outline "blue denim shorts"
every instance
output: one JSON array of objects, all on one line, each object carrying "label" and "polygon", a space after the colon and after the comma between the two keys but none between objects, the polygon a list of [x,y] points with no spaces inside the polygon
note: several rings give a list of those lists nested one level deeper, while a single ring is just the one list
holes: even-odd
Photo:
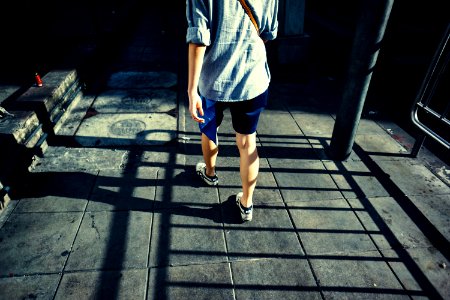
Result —
[{"label": "blue denim shorts", "polygon": [[221,125],[224,115],[224,111],[229,107],[231,115],[233,128],[236,132],[242,134],[251,134],[256,131],[259,119],[261,113],[267,105],[268,93],[268,89],[265,92],[254,98],[249,100],[232,102],[215,101],[206,98],[202,96],[202,105],[204,114],[202,117],[206,121],[203,123],[199,123],[200,131],[216,144],[217,144],[217,128]]}]

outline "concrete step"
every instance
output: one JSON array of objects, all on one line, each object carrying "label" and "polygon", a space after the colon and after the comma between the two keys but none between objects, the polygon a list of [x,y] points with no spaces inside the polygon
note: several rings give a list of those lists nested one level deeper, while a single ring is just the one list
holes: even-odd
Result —
[{"label": "concrete step", "polygon": [[43,126],[45,131],[52,134],[55,132],[55,126],[57,125],[65,111],[81,89],[81,84],[78,78],[76,70],[60,70],[48,72],[42,79],[43,83],[43,87],[31,87],[17,99],[11,106],[16,110],[35,111],[40,122]]},{"label": "concrete step", "polygon": [[14,186],[33,165],[38,158],[43,156],[48,146],[48,142],[58,131],[68,116],[71,108],[75,106],[82,96],[82,84],[75,70],[58,70],[47,73],[42,79],[44,84],[42,87],[32,86],[6,107],[9,114],[0,119],[0,142],[1,146],[0,167],[0,184],[6,187]]},{"label": "concrete step", "polygon": [[44,152],[46,147],[44,133],[42,129],[42,125],[39,121],[35,111],[9,111],[12,115],[0,119],[0,142],[1,146],[0,167],[0,181],[6,186],[13,184],[28,167],[31,163],[36,152]]}]

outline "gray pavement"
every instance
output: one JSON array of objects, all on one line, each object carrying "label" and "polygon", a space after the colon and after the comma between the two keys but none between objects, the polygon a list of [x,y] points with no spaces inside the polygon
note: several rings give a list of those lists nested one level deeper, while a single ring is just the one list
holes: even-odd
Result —
[{"label": "gray pavement", "polygon": [[[0,299],[333,299],[450,299],[449,243],[450,239],[450,204],[449,167],[424,149],[418,158],[409,157],[412,138],[389,120],[362,119],[353,153],[345,162],[327,159],[326,151],[330,142],[333,126],[338,95],[333,81],[326,78],[313,78],[307,82],[272,82],[269,106],[262,115],[257,133],[261,163],[255,199],[254,221],[241,225],[234,203],[234,196],[240,189],[239,158],[229,117],[225,118],[219,134],[220,148],[217,171],[221,183],[216,187],[205,186],[195,175],[194,166],[201,158],[200,139],[197,126],[189,118],[184,95],[177,94],[185,78],[177,76],[177,69],[166,63],[177,59],[176,44],[159,44],[165,31],[148,25],[152,18],[146,18],[118,62],[111,66],[110,76],[104,89],[95,94],[83,94],[66,112],[67,116],[43,156],[35,162],[31,171],[23,180],[20,191],[0,215]],[[151,35],[145,28],[155,30]]]}]

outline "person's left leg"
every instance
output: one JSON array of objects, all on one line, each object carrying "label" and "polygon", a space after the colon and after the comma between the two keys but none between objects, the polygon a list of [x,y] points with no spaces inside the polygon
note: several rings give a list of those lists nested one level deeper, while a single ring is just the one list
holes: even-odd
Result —
[{"label": "person's left leg", "polygon": [[236,142],[239,150],[240,158],[240,174],[242,186],[242,196],[240,199],[241,205],[246,208],[252,207],[253,203],[253,193],[255,189],[258,175],[259,171],[259,158],[256,145],[256,133],[248,134],[244,134],[236,133]]},{"label": "person's left leg", "polygon": [[253,213],[253,195],[256,185],[259,169],[259,158],[256,143],[256,131],[260,114],[264,109],[267,104],[267,99],[268,93],[267,91],[250,100],[233,103],[230,107],[233,125],[236,133],[236,143],[239,150],[240,160],[240,174],[242,187],[242,191],[236,195],[236,201],[239,207],[241,215],[243,221],[251,221]]}]

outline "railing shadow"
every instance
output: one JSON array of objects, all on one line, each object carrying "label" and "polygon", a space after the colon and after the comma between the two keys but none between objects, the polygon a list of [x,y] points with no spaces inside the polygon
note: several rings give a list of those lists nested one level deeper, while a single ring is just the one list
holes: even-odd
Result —
[{"label": "railing shadow", "polygon": [[[153,297],[159,299],[169,299],[169,289],[179,287],[183,288],[230,289],[252,291],[306,291],[322,293],[331,292],[400,295],[417,296],[429,296],[434,300],[442,297],[367,198],[353,176],[371,176],[376,178],[404,210],[415,224],[441,253],[447,258],[448,241],[439,236],[436,230],[401,191],[376,164],[357,144],[354,151],[369,170],[368,172],[347,170],[343,163],[335,162],[339,169],[333,171],[276,167],[262,168],[260,172],[285,172],[290,173],[342,175],[363,205],[363,209],[351,208],[354,213],[361,211],[367,212],[380,231],[371,231],[366,228],[362,231],[349,231],[331,228],[323,230],[304,229],[296,227],[286,228],[241,226],[235,207],[234,199],[231,195],[226,200],[213,204],[197,203],[194,199],[190,201],[174,201],[173,196],[174,188],[181,186],[191,187],[197,189],[201,187],[191,167],[177,163],[177,153],[195,153],[198,141],[193,144],[185,144],[181,145],[176,142],[164,147],[152,146],[124,146],[130,153],[131,161],[125,162],[121,177],[112,177],[82,172],[57,172],[29,173],[27,181],[32,183],[37,188],[25,189],[19,198],[28,199],[49,196],[61,196],[78,199],[86,199],[86,187],[80,189],[76,187],[79,182],[100,182],[107,187],[111,186],[119,189],[115,192],[97,187],[96,193],[105,195],[93,199],[91,190],[89,201],[100,201],[108,206],[111,211],[122,212],[120,216],[113,214],[103,265],[99,270],[123,270],[126,252],[126,239],[130,214],[134,211],[142,211],[156,215],[160,213],[158,227],[152,227],[152,234],[164,232],[164,237],[158,240],[156,259],[158,266],[146,266],[157,273],[155,280],[159,287],[153,291]],[[299,236],[300,241],[298,254],[240,252],[227,251],[227,261],[233,265],[233,257],[240,257],[244,259],[280,259],[309,261],[314,260],[336,260],[392,262],[402,263],[420,286],[421,290],[411,290],[403,286],[403,290],[383,288],[338,287],[326,286],[317,282],[315,287],[303,286],[248,284],[219,284],[172,281],[169,271],[171,255],[208,256],[218,256],[224,253],[171,249],[171,230],[177,229],[200,230],[206,229],[231,231],[268,232],[274,235],[288,232]],[[302,233],[318,233],[366,235],[382,234],[398,257],[356,256],[349,253],[342,255],[319,255],[312,253],[302,254],[305,250],[301,245]],[[279,144],[271,142],[267,150],[264,145],[260,146],[263,159],[278,159],[319,160],[316,150],[284,146],[282,137],[277,136]],[[106,286],[108,296],[114,298],[118,296],[121,277],[114,278],[104,275],[101,279],[97,296],[103,298]],[[133,196],[134,188],[152,185],[162,190],[161,202]],[[141,166],[161,168],[164,178],[144,179],[138,177],[136,172]],[[210,220],[218,226],[187,224],[172,224],[173,216],[184,216],[189,218]],[[168,154],[165,162],[148,162],[143,159],[143,154],[149,151],[164,152]],[[298,208],[277,204],[255,206],[264,214],[264,210],[271,209],[292,211]],[[309,138],[320,139],[324,149],[328,147],[327,138],[287,136],[289,140],[297,138],[300,145],[305,145],[304,141]],[[229,156],[233,156],[232,145],[222,145]],[[279,190],[287,189],[302,192],[303,187],[278,187]],[[72,178],[73,187],[68,187],[63,185],[67,177]],[[321,210],[338,211],[338,208],[316,208],[312,205],[311,210]],[[225,171],[239,172],[237,167],[221,167]],[[217,188],[239,188],[239,186],[225,184]],[[56,188],[50,188],[43,183],[49,182]],[[121,198],[125,203],[116,201]],[[335,188],[342,192],[343,188]]]}]

